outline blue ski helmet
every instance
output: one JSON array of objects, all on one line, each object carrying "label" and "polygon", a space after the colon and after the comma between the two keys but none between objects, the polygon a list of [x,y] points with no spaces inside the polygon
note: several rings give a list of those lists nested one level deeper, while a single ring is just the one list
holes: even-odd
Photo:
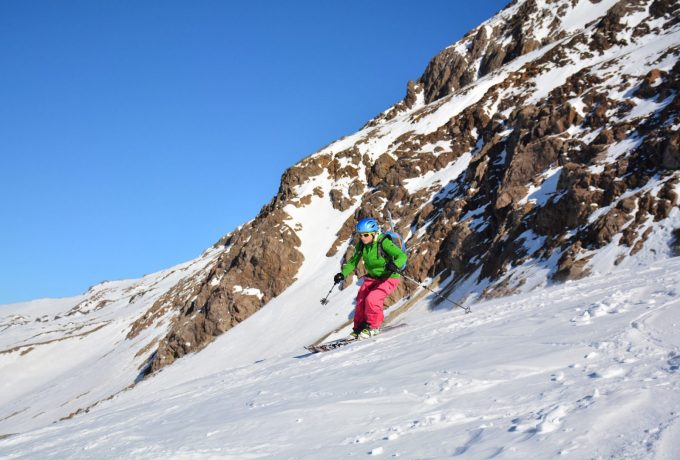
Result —
[{"label": "blue ski helmet", "polygon": [[361,233],[375,233],[379,232],[379,226],[376,220],[372,218],[365,218],[360,220],[357,224],[355,228],[356,232]]}]

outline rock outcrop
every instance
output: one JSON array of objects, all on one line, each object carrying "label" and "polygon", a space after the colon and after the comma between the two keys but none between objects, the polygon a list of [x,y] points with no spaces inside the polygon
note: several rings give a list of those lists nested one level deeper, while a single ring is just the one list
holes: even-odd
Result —
[{"label": "rock outcrop", "polygon": [[[357,133],[335,142],[286,171],[277,194],[256,218],[217,243],[225,251],[207,272],[167,293],[129,333],[151,325],[160,312],[175,311],[172,327],[150,358],[147,372],[155,372],[184,354],[200,350],[217,336],[248,317],[292,284],[305,260],[301,251],[300,224],[291,224],[290,212],[326,199],[343,220],[334,224],[326,256],[338,258],[338,265],[352,254],[352,246],[339,254],[357,219],[370,215],[385,223],[389,213],[410,246],[409,274],[419,279],[440,277],[445,292],[454,294],[465,280],[467,289],[489,297],[505,295],[539,282],[526,273],[541,271],[543,282],[558,282],[589,275],[608,246],[617,265],[643,252],[658,228],[677,225],[680,172],[680,28],[677,2],[662,0],[628,0],[601,2],[593,0],[517,1],[434,57],[419,80],[408,83],[405,99],[370,121]],[[678,255],[678,228],[666,231],[668,253]],[[586,17],[595,6],[609,5],[596,17]],[[409,293],[405,283],[395,297]]]}]

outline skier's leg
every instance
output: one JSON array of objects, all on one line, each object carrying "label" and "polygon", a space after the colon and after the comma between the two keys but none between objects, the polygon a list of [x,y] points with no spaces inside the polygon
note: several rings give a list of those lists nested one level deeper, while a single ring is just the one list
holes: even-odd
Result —
[{"label": "skier's leg", "polygon": [[370,291],[370,287],[373,283],[369,282],[368,278],[364,277],[363,281],[356,298],[356,302],[354,318],[354,331],[359,331],[363,328],[366,321],[365,304],[366,297]]},{"label": "skier's leg", "polygon": [[365,309],[366,321],[370,324],[371,328],[379,328],[382,324],[384,320],[384,316],[383,307],[385,299],[394,291],[399,284],[401,280],[400,278],[387,278],[374,286],[366,296],[364,304],[365,304]]}]

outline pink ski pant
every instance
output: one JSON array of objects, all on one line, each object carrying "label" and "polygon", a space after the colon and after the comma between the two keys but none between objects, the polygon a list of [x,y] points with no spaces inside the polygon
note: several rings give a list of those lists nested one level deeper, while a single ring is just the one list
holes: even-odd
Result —
[{"label": "pink ski pant", "polygon": [[356,305],[354,319],[354,330],[361,330],[367,323],[372,328],[377,328],[381,326],[384,320],[383,305],[386,298],[394,291],[401,281],[399,278],[375,279],[365,276],[356,298]]}]

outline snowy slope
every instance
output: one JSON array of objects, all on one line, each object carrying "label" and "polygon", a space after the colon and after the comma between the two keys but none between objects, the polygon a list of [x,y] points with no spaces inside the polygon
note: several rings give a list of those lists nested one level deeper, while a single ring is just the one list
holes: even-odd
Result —
[{"label": "snowy slope", "polygon": [[[254,361],[248,341],[237,345],[227,333],[200,354],[187,357],[148,380],[70,421],[0,440],[0,456],[7,458],[336,458],[372,455],[397,456],[405,458],[552,458],[561,454],[573,458],[678,458],[680,427],[680,338],[676,332],[680,319],[680,259],[676,258],[635,269],[627,269],[508,298],[478,303],[470,316],[457,311],[417,309],[402,320],[409,326],[334,352],[306,356],[301,348],[283,345]],[[240,366],[231,367],[229,356],[246,354]],[[311,295],[304,299],[311,303],[317,298]],[[238,328],[251,326],[248,320]]]},{"label": "snowy slope", "polygon": [[0,406],[3,415],[0,419],[0,434],[5,435],[49,424],[83,410],[129,387],[144,365],[147,357],[139,352],[156,341],[173,314],[169,312],[156,325],[131,340],[126,339],[133,323],[159,298],[180,281],[201,271],[218,254],[218,250],[210,250],[197,259],[137,280],[129,280],[105,282],[91,288],[87,293],[77,297],[54,300],[48,299],[0,307]]},{"label": "snowy slope", "polygon": [[[674,441],[680,433],[676,415],[680,346],[675,329],[679,320],[678,262],[669,243],[680,226],[680,173],[670,167],[619,193],[603,207],[594,202],[587,222],[548,236],[529,228],[518,235],[483,235],[484,230],[497,228],[496,196],[475,195],[484,185],[467,179],[506,166],[515,154],[509,148],[520,108],[533,104],[549,113],[554,107],[547,103],[564,85],[569,105],[585,120],[597,110],[591,93],[604,93],[610,104],[607,123],[632,125],[624,139],[614,140],[583,169],[598,175],[622,159],[634,160],[644,139],[631,129],[661,117],[677,93],[670,85],[680,51],[680,26],[652,19],[649,2],[624,17],[630,27],[618,33],[619,42],[602,52],[590,52],[586,45],[615,0],[554,2],[536,0],[537,10],[526,20],[536,41],[559,35],[464,87],[426,105],[422,91],[408,110],[389,109],[360,131],[341,139],[295,165],[298,170],[271,204],[283,221],[262,218],[262,228],[250,222],[234,232],[239,252],[218,244],[197,259],[139,280],[105,282],[76,298],[0,306],[0,457],[168,458],[334,458],[371,453],[410,458],[436,458],[457,455],[467,458],[549,458],[561,453],[576,458],[673,458],[680,455]],[[441,281],[449,296],[472,305],[473,314],[437,309],[428,296],[397,320],[410,326],[331,354],[301,357],[304,348],[350,320],[358,282],[331,294],[329,305],[320,306],[350,244],[346,232],[361,209],[383,214],[390,205],[403,212],[397,219],[410,243],[412,261],[421,263],[420,275],[439,276],[452,258],[463,255],[471,265]],[[215,293],[218,300],[234,293],[262,300],[271,278],[238,279],[239,271],[253,267],[236,264],[255,255],[243,240],[283,231],[298,238],[302,264],[295,263],[291,283],[252,315],[217,338],[208,334],[205,349],[178,336],[188,351],[169,366],[133,387],[181,314],[187,322],[211,309],[209,303],[193,305],[198,295]],[[551,279],[568,244],[547,246],[551,239],[564,242],[621,207],[632,217],[604,247],[582,247],[577,255],[593,278],[553,286]],[[569,190],[559,188],[568,166],[562,157],[522,185],[527,191],[513,202],[513,212],[553,207]],[[483,251],[501,239],[518,241],[517,259],[507,260],[502,279],[483,278],[483,264],[502,252],[467,254],[449,246],[458,225],[479,233]],[[607,129],[582,121],[542,138],[564,137],[587,149]],[[669,87],[666,99],[635,94],[652,67],[661,75],[654,85]],[[385,159],[420,165],[374,182],[376,165]],[[526,2],[518,2],[474,30],[501,28]],[[676,193],[667,215],[653,215],[640,205]],[[477,300],[494,282],[516,296],[489,301]],[[620,241],[631,225],[637,225],[639,251]],[[501,116],[483,132],[467,118]],[[588,88],[576,94],[566,83],[579,74]],[[466,53],[476,32],[452,46]],[[638,24],[649,24],[651,33],[633,34]],[[676,133],[680,125],[675,114],[666,124]],[[494,158],[489,145],[508,147]],[[517,221],[530,221],[535,214],[517,214]],[[391,202],[385,197],[395,190],[403,193]],[[622,169],[619,181],[635,172]],[[457,138],[444,128],[458,128]]]}]

